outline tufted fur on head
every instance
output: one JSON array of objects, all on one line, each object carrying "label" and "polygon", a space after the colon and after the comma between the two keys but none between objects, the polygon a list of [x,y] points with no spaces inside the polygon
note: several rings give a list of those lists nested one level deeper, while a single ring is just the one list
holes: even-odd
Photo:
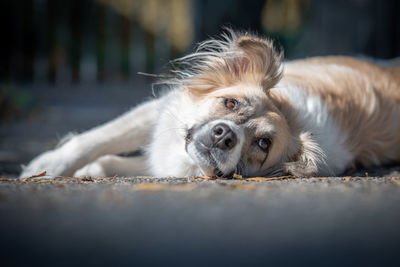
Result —
[{"label": "tufted fur on head", "polygon": [[266,91],[278,83],[282,75],[283,68],[282,63],[283,53],[278,53],[274,47],[273,42],[267,39],[262,39],[249,33],[241,33],[228,29],[221,35],[221,39],[210,39],[199,44],[197,50],[193,53],[173,61],[173,72],[176,76],[175,82],[181,85],[191,93],[195,95],[201,95],[206,94],[218,88],[227,87],[239,83],[249,83],[261,85]]}]

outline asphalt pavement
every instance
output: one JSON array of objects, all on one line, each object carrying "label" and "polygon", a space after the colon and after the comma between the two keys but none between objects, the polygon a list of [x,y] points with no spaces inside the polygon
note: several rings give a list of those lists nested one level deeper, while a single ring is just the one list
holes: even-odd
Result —
[{"label": "asphalt pavement", "polygon": [[0,178],[0,218],[1,258],[2,266],[202,266],[400,266],[400,180],[398,171],[394,171],[387,177],[356,176],[311,178],[307,179],[285,177],[269,179],[259,178],[244,180],[233,180],[202,178],[154,178],[146,177],[126,178],[122,177],[102,178],[91,177],[81,178],[43,176],[22,180],[6,178]]}]

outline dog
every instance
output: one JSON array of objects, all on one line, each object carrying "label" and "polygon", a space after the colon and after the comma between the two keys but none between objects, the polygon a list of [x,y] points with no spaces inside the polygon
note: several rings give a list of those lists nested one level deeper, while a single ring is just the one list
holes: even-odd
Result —
[{"label": "dog", "polygon": [[[230,177],[235,174],[245,177],[291,175],[302,177],[337,175],[357,166],[371,167],[400,161],[400,67],[388,67],[349,57],[336,56],[311,58],[283,63],[283,54],[275,49],[272,41],[252,34],[229,31],[217,38],[200,43],[194,53],[173,61],[172,77],[158,81],[168,87],[162,96],[139,105],[127,113],[103,125],[74,136],[54,149],[37,156],[23,170],[21,177],[27,177],[45,171],[50,175],[75,176],[124,176],[187,177],[205,175],[209,176]],[[120,153],[143,150],[140,155],[133,157],[123,157]]]}]

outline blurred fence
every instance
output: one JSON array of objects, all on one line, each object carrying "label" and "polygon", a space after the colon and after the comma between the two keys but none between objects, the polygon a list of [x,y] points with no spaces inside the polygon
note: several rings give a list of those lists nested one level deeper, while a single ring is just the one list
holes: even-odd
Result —
[{"label": "blurred fence", "polygon": [[283,45],[289,58],[328,54],[364,54],[375,57],[392,57],[400,55],[400,2],[395,0],[339,0],[335,1],[323,0],[257,0],[247,1],[179,0],[74,0],[67,1],[54,0],[3,0],[0,4],[0,20],[1,34],[0,55],[0,82],[9,81],[25,82],[46,81],[95,81],[132,79],[138,71],[160,72],[169,59],[179,56],[192,47],[193,43],[218,33],[224,25],[236,28],[261,32],[278,39],[279,43]]},{"label": "blurred fence", "polygon": [[[69,78],[76,82],[83,79],[95,79],[99,80],[110,79],[116,76],[124,78],[128,77],[135,68],[139,66],[142,71],[152,72],[160,66],[155,58],[164,58],[164,63],[170,58],[178,55],[192,43],[192,30],[189,0],[159,1],[133,1],[115,0],[106,1],[74,0],[68,1],[46,0],[24,0],[22,1],[2,1],[1,6],[2,37],[1,54],[1,79],[13,78],[17,80],[29,81],[46,79],[51,82]],[[158,27],[163,22],[168,29]],[[184,35],[187,40],[177,40]],[[167,34],[162,34],[163,29]]]},{"label": "blurred fence", "polygon": [[137,72],[160,73],[169,60],[191,51],[195,43],[220,33],[222,26],[230,26],[235,29],[248,30],[272,37],[285,51],[285,57],[289,59],[329,54],[360,55],[383,58],[400,57],[400,1],[396,0],[186,0],[0,0],[0,173],[20,173],[20,162],[25,163],[39,153],[52,148],[58,142],[55,133],[62,137],[71,130],[82,131],[111,119],[151,94],[147,79],[138,76]]}]

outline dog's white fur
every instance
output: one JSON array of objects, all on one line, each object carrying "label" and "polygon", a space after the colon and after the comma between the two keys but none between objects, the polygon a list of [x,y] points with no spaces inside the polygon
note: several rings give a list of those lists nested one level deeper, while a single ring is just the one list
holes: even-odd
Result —
[{"label": "dog's white fur", "polygon": [[[159,177],[171,176],[176,177],[219,174],[226,175],[234,172],[249,176],[259,175],[266,176],[287,173],[299,176],[326,175],[339,174],[356,164],[368,166],[400,161],[400,68],[378,66],[359,60],[341,57],[316,58],[284,63],[270,41],[248,34],[230,32],[218,40],[210,40],[200,44],[197,52],[173,62],[181,66],[172,70],[176,77],[161,82],[171,89],[160,98],[146,102],[127,113],[105,124],[73,137],[55,149],[41,154],[24,167],[21,177],[26,177],[45,171],[50,175],[79,176],[111,176],[116,174],[122,176],[149,175]],[[215,129],[220,124],[233,133],[234,147],[217,148]],[[120,157],[120,153],[144,149],[143,155],[134,157]],[[260,149],[260,140],[272,140],[268,148]],[[237,106],[231,109],[226,103],[233,98]]]},{"label": "dog's white fur", "polygon": [[323,101],[319,95],[308,95],[300,88],[295,85],[281,82],[276,90],[283,95],[285,95],[293,105],[297,111],[299,121],[307,130],[313,134],[313,140],[316,144],[317,153],[321,156],[315,159],[321,161],[315,164],[321,167],[319,173],[321,175],[326,175],[340,173],[348,166],[348,163],[353,161],[354,155],[346,148],[345,141],[347,138],[347,134],[340,130],[340,129],[332,117]]}]

